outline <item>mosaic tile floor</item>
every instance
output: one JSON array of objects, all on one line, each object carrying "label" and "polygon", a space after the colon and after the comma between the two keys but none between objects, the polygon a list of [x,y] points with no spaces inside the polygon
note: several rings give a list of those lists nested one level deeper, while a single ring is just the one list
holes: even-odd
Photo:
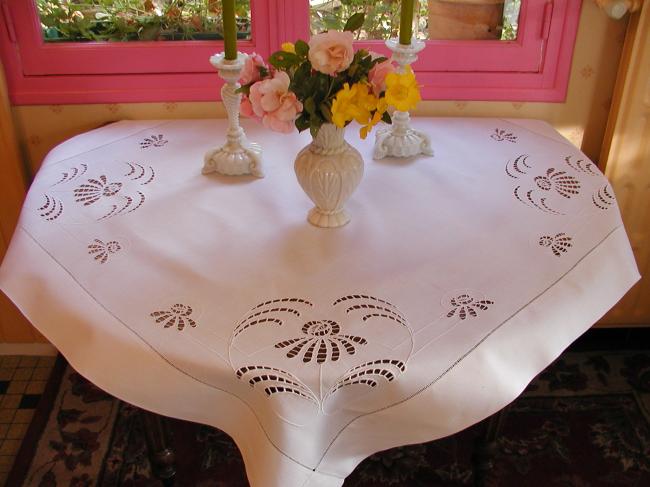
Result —
[{"label": "mosaic tile floor", "polygon": [[31,421],[57,357],[21,356],[0,356],[0,487],[4,486],[23,438]]}]

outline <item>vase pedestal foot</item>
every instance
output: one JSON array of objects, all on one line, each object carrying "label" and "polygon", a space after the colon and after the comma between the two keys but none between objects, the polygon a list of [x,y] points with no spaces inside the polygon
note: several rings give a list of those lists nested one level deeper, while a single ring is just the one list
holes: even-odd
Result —
[{"label": "vase pedestal foot", "polygon": [[334,213],[323,212],[319,208],[315,207],[309,211],[307,220],[313,225],[324,228],[334,228],[343,226],[350,222],[351,218],[348,213],[344,210]]}]

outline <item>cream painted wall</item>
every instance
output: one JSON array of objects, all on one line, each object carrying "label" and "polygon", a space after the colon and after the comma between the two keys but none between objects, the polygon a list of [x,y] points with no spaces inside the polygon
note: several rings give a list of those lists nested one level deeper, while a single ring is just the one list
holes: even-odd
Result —
[{"label": "cream painted wall", "polygon": [[[546,120],[592,159],[597,160],[607,120],[621,50],[625,35],[626,21],[616,21],[609,19],[592,1],[584,1],[572,67],[568,95],[565,103],[534,103],[433,101],[421,103],[415,115],[446,116],[463,116],[533,118]],[[20,140],[24,148],[33,172],[37,169],[47,152],[57,144],[74,135],[112,121],[123,119],[210,118],[225,116],[221,104],[206,102],[191,103],[164,103],[77,105],[22,106],[13,109]]]}]

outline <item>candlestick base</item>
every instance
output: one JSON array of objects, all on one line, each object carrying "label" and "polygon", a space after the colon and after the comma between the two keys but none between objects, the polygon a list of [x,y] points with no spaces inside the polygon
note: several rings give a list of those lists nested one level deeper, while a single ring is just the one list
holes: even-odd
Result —
[{"label": "candlestick base", "polygon": [[229,120],[229,125],[226,144],[221,147],[209,150],[204,156],[203,175],[215,172],[226,175],[244,175],[248,174],[258,177],[263,177],[262,164],[262,150],[260,145],[248,141],[244,131],[239,122],[241,94],[236,92],[240,86],[238,82],[247,57],[246,53],[238,53],[236,60],[226,60],[223,52],[210,57],[210,62],[218,70],[220,77],[226,81],[221,91],[222,98]]},{"label": "candlestick base", "polygon": [[373,155],[374,160],[381,159],[385,157],[411,157],[419,155],[433,156],[434,154],[431,145],[430,138],[425,134],[410,127],[410,117],[408,112],[395,111],[393,115],[393,124],[389,127],[381,129],[377,132],[376,137]]},{"label": "candlestick base", "polygon": [[[385,157],[411,157],[419,155],[434,156],[429,136],[410,127],[410,112],[394,111],[391,126],[378,130],[376,136],[373,157],[375,159],[381,159]],[[400,44],[397,38],[386,40],[386,45],[393,53],[392,59],[398,64],[398,72],[403,73],[406,67],[417,60],[417,53],[424,49],[425,42],[413,38],[410,45]]]},{"label": "candlestick base", "polygon": [[259,144],[248,142],[244,136],[238,140],[231,142],[227,142],[224,146],[208,151],[204,157],[204,165],[202,169],[202,174],[208,174],[215,172],[225,175],[244,175],[249,174],[258,177],[264,177],[262,170],[262,149]]}]

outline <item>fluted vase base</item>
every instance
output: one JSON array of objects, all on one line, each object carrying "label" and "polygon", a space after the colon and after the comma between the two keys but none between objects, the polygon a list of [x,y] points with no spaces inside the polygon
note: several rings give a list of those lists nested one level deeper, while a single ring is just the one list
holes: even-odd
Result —
[{"label": "fluted vase base", "polygon": [[308,213],[307,218],[308,222],[315,226],[323,228],[335,228],[343,226],[350,222],[351,218],[344,208],[345,203],[352,194],[360,182],[363,174],[363,160],[360,153],[344,140],[344,128],[338,128],[331,124],[324,124],[320,129],[313,142],[301,150],[296,159],[294,167],[299,184],[315,205]]},{"label": "fluted vase base", "polygon": [[325,228],[334,228],[343,226],[350,222],[351,218],[347,211],[343,210],[336,213],[328,213],[321,210],[317,207],[313,207],[308,214],[308,222],[315,226]]}]

